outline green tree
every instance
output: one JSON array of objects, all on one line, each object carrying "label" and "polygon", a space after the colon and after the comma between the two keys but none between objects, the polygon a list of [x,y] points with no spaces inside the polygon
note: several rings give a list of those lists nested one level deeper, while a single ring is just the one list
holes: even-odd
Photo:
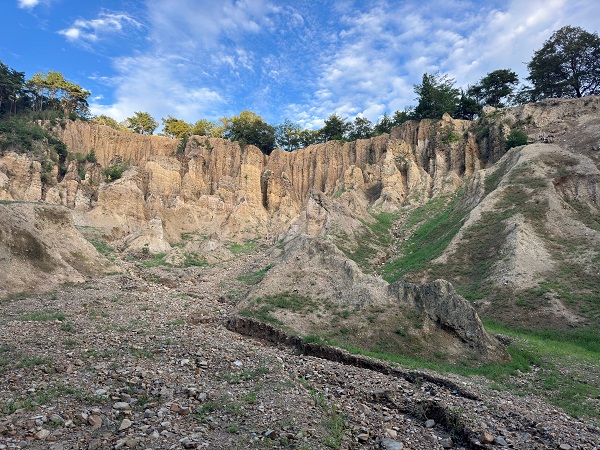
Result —
[{"label": "green tree", "polygon": [[528,144],[528,139],[526,134],[522,130],[518,129],[513,129],[509,134],[505,142],[505,149],[507,150],[511,148]]},{"label": "green tree", "polygon": [[233,141],[238,141],[242,145],[253,145],[257,147],[266,154],[270,154],[275,146],[275,130],[273,126],[267,124],[262,117],[253,112],[245,110],[241,112],[239,116],[235,116],[231,118],[225,118],[221,119],[225,129],[224,133],[224,137]]},{"label": "green tree", "polygon": [[552,97],[580,97],[588,95],[600,94],[600,39],[596,33],[589,33],[579,27],[566,26],[553,33],[549,40],[544,43],[541,49],[537,50],[528,65],[529,75],[528,79],[533,85],[532,95],[535,100]]},{"label": "green tree", "polygon": [[455,80],[448,77],[448,75],[441,75],[437,72],[433,74],[424,74],[422,80],[421,84],[414,85],[414,91],[417,95],[416,99],[418,103],[414,110],[415,120],[428,119],[440,119],[445,112],[453,116],[457,108],[460,93],[459,89],[454,87]]},{"label": "green tree", "polygon": [[390,133],[392,128],[394,125],[393,121],[385,111],[383,115],[375,125],[373,133],[374,136],[380,135],[386,133]]},{"label": "green tree", "polygon": [[124,131],[123,126],[118,123],[115,119],[106,115],[100,115],[93,118],[92,117],[92,122],[102,125],[108,126],[116,130],[123,131]]},{"label": "green tree", "polygon": [[478,101],[461,90],[461,95],[457,107],[455,114],[455,118],[460,119],[469,120],[473,120],[476,116],[480,116],[482,112],[482,107]]},{"label": "green tree", "polygon": [[300,147],[305,148],[311,145],[321,142],[321,138],[319,130],[311,130],[305,129],[300,132],[299,139]]},{"label": "green tree", "polygon": [[296,124],[289,119],[285,119],[283,123],[275,127],[275,135],[276,145],[286,151],[292,151],[300,148],[300,135],[302,131],[301,127]]},{"label": "green tree", "polygon": [[181,139],[185,137],[190,136],[192,132],[192,127],[186,122],[180,119],[177,119],[169,115],[166,119],[164,118],[161,119],[163,123],[163,134],[169,137]]},{"label": "green tree", "polygon": [[392,126],[398,126],[405,122],[410,120],[414,120],[414,108],[407,107],[402,111],[398,110],[393,114],[392,119]]},{"label": "green tree", "polygon": [[214,137],[223,137],[224,127],[206,119],[199,119],[193,126],[191,131],[192,135]]},{"label": "green tree", "polygon": [[502,99],[507,98],[512,94],[519,81],[517,75],[514,71],[507,69],[499,69],[489,73],[479,81],[476,85],[469,87],[467,92],[468,96],[473,97],[482,103],[496,108],[506,106],[502,103]]},{"label": "green tree", "polygon": [[346,135],[350,128],[350,124],[344,119],[334,113],[325,120],[324,125],[319,131],[319,133],[323,142],[334,140],[345,140]]},{"label": "green tree", "polygon": [[80,116],[84,116],[89,114],[89,109],[87,100],[90,94],[90,92],[82,88],[78,85],[65,80],[62,89],[61,103],[63,110],[66,115],[73,113],[77,114]]},{"label": "green tree", "polygon": [[25,82],[23,72],[19,72],[7,66],[0,61],[0,115],[5,108],[10,112],[14,109],[16,114],[16,105],[18,100],[22,94]]},{"label": "green tree", "polygon": [[359,117],[357,116],[351,125],[348,135],[349,140],[354,141],[360,139],[366,139],[370,138],[373,132],[373,123],[368,119],[364,117]]},{"label": "green tree", "polygon": [[158,126],[158,122],[147,112],[135,112],[133,117],[126,118],[126,127],[130,129],[139,134],[151,135],[155,130]]}]

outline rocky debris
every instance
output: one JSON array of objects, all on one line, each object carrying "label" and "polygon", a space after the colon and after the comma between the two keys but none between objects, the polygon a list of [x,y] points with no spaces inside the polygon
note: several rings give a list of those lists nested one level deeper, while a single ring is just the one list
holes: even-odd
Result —
[{"label": "rocky debris", "polygon": [[[237,277],[264,268],[268,261],[257,255],[214,266],[152,270],[130,262],[121,262],[127,275],[117,274],[66,287],[49,295],[23,295],[0,304],[2,366],[0,370],[0,448],[54,449],[239,448],[275,447],[397,449],[440,448],[502,448],[499,444],[485,443],[485,431],[495,440],[499,436],[512,448],[532,449],[561,448],[594,449],[600,438],[598,430],[533,397],[521,397],[488,389],[483,380],[403,370],[399,367],[372,360],[371,365],[351,365],[260,340],[227,330],[222,322],[233,313],[234,303],[220,301],[221,297],[240,296],[250,288]],[[63,320],[22,320],[32,314],[46,311],[50,306],[64,313]],[[208,322],[186,321],[193,312],[209,308],[220,319]],[[74,368],[68,373],[46,369],[62,365]],[[427,428],[427,420],[434,420],[434,427]]]}]

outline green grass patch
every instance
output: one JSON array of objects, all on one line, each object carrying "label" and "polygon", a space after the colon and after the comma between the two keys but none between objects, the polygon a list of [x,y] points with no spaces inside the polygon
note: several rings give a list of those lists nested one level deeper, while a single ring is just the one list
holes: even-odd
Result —
[{"label": "green grass patch", "polygon": [[281,321],[271,314],[278,310],[288,310],[294,313],[306,314],[316,311],[320,305],[315,301],[307,297],[286,291],[281,293],[257,298],[250,300],[248,306],[240,312],[242,316],[253,317],[264,322],[271,323],[279,326],[283,325]]},{"label": "green grass patch", "polygon": [[244,243],[239,243],[233,242],[228,244],[227,247],[232,254],[237,255],[249,253],[253,251],[258,245],[257,241],[252,240]]},{"label": "green grass patch", "polygon": [[390,261],[383,266],[380,273],[386,281],[393,282],[402,278],[405,274],[421,270],[442,253],[462,226],[463,220],[468,211],[459,204],[464,192],[459,191],[451,197],[445,196],[436,197],[423,206],[415,209],[407,220],[405,228],[409,230],[417,227],[407,241],[403,241],[399,246],[402,257]]},{"label": "green grass patch", "polygon": [[264,268],[254,272],[250,272],[239,276],[236,279],[243,282],[250,286],[256,285],[264,278],[267,273],[272,267],[272,265],[268,265],[264,267]]},{"label": "green grass patch", "polygon": [[391,229],[397,218],[397,214],[382,212],[371,212],[373,221],[360,220],[365,227],[362,231],[355,234],[353,239],[343,232],[334,233],[336,245],[348,258],[356,262],[365,272],[371,272],[373,260],[379,254],[386,250],[393,242],[391,233]]},{"label": "green grass patch", "polygon": [[37,311],[19,314],[18,320],[23,321],[52,321],[56,320],[63,321],[66,316],[63,312],[51,310],[44,310],[40,311]]}]

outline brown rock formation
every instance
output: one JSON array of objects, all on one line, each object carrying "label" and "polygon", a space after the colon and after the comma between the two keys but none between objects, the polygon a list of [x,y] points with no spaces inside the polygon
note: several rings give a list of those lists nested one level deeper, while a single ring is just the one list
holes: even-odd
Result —
[{"label": "brown rock formation", "polygon": [[81,236],[74,226],[71,211],[61,206],[30,203],[0,204],[0,279],[0,296],[10,293],[24,291],[48,291],[65,282],[83,282],[86,276],[102,274],[116,269],[109,261],[99,255],[92,245]]}]

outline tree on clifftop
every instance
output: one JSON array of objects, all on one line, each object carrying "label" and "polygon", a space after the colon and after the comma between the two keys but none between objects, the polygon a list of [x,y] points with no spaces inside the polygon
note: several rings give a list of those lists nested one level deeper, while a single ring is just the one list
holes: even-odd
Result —
[{"label": "tree on clifftop", "polygon": [[334,140],[344,140],[348,131],[350,130],[350,124],[344,119],[334,113],[325,120],[324,125],[319,131],[319,133],[323,142]]},{"label": "tree on clifftop", "polygon": [[158,122],[147,112],[135,112],[134,116],[126,119],[127,127],[135,132],[140,134],[151,135],[158,126]]},{"label": "tree on clifftop", "polygon": [[452,117],[455,113],[459,100],[460,90],[454,87],[455,81],[447,76],[436,73],[432,74],[423,74],[422,83],[414,86],[414,91],[417,95],[418,104],[414,110],[414,119],[418,120],[425,119],[441,119],[444,113],[449,113]]},{"label": "tree on clifftop", "polygon": [[533,83],[532,99],[540,99],[552,97],[569,97],[573,98],[596,94],[600,94],[600,39],[596,33],[589,33],[578,27],[565,26],[554,33],[534,55],[528,66],[530,75],[527,79]]},{"label": "tree on clifftop", "polygon": [[19,72],[7,66],[0,61],[0,116],[5,109],[9,112],[16,109],[16,104],[20,96],[21,96],[24,84],[24,72]]},{"label": "tree on clifftop", "polygon": [[190,135],[192,131],[192,127],[188,123],[183,120],[175,118],[169,115],[167,118],[162,118],[163,126],[163,133],[168,137],[181,139],[186,137]]},{"label": "tree on clifftop", "polygon": [[473,86],[469,87],[467,92],[468,96],[476,99],[481,103],[497,108],[505,106],[501,101],[511,95],[518,84],[518,76],[514,71],[507,69],[500,69],[489,73]]},{"label": "tree on clifftop", "polygon": [[253,145],[257,147],[265,154],[270,154],[275,147],[275,130],[273,126],[267,124],[262,117],[253,112],[245,110],[241,112],[239,116],[235,116],[231,118],[224,118],[220,120],[225,126],[224,137],[234,141],[238,141],[242,145]]}]

